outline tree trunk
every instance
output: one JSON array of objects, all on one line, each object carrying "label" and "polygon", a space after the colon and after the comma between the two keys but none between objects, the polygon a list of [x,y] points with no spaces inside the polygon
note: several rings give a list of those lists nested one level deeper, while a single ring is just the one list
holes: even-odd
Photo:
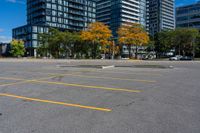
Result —
[{"label": "tree trunk", "polygon": [[181,48],[179,43],[179,55],[181,55]]},{"label": "tree trunk", "polygon": [[97,50],[96,52],[97,48],[95,44],[94,45],[94,59],[96,59],[96,54]]},{"label": "tree trunk", "polygon": [[113,41],[112,54],[112,61],[115,57],[115,41],[113,39]]},{"label": "tree trunk", "polygon": [[185,54],[185,50],[182,50],[183,56],[187,55]]},{"label": "tree trunk", "polygon": [[133,58],[132,57],[131,52],[131,45],[128,45],[129,55],[129,59]]},{"label": "tree trunk", "polygon": [[93,47],[92,54],[92,58],[95,59],[96,57],[96,53],[95,42],[93,40]]},{"label": "tree trunk", "polygon": [[135,57],[136,60],[138,57],[138,46],[136,44],[136,48]]},{"label": "tree trunk", "polygon": [[192,41],[192,56],[194,61],[195,57],[195,51],[196,47],[195,46],[194,41]]}]

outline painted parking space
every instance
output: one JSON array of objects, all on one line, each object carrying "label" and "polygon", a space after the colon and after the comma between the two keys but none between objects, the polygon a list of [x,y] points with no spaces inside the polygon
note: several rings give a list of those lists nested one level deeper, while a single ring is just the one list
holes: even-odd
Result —
[{"label": "painted parking space", "polygon": [[89,109],[93,110],[102,111],[109,112],[113,110],[107,108],[103,108],[91,106],[82,105],[78,104],[74,104],[70,103],[62,102],[47,100],[35,98],[33,98],[22,96],[11,94],[4,93],[0,93],[0,97],[8,97],[12,98],[25,100],[38,102],[42,103],[46,103],[60,105],[79,108],[85,109]]},{"label": "painted parking space", "polygon": [[[199,64],[191,63],[179,64],[175,62],[174,64],[170,63],[169,65],[173,65],[175,69],[127,68],[129,67],[107,69],[105,70],[85,68],[70,68],[72,67],[57,68],[56,65],[70,65],[70,62],[64,62],[62,63],[58,62],[50,63],[23,62],[17,63],[0,63],[0,78],[0,83],[4,84],[9,83],[13,84],[11,85],[0,86],[0,132],[7,133],[17,132],[22,133],[27,133],[31,132],[38,133],[72,132],[91,133],[125,133],[142,132],[146,133],[175,132],[187,133],[199,131],[199,117],[195,117],[199,115],[199,96],[200,92],[199,85]],[[134,79],[156,81],[150,83],[134,81]],[[117,89],[139,90],[141,92],[130,92]],[[154,62],[148,62],[147,65],[158,65]],[[167,64],[169,62],[158,62],[159,65]],[[79,66],[83,62],[77,61]],[[85,65],[91,63],[86,61]],[[17,85],[11,83],[19,82]],[[104,65],[103,61],[98,61]],[[132,65],[137,65],[135,61]],[[107,65],[113,65],[112,62]],[[123,62],[120,65],[127,63]],[[96,62],[90,64],[95,64]]]},{"label": "painted parking space", "polygon": [[[25,69],[24,71],[17,71],[14,69],[11,71],[7,71],[8,75],[6,76],[1,76],[0,74],[0,79],[5,80],[9,80],[18,81],[6,84],[0,85],[0,89],[2,87],[15,87],[21,85],[30,86],[28,85],[34,86],[39,85],[41,90],[46,86],[51,86],[52,88],[60,86],[64,89],[68,90],[72,89],[78,91],[82,89],[84,94],[84,90],[95,91],[103,91],[113,93],[117,92],[118,93],[141,93],[146,90],[144,89],[136,89],[138,88],[133,86],[137,84],[137,86],[144,85],[148,86],[148,84],[154,85],[158,81],[150,79],[148,76],[156,76],[158,77],[162,75],[143,72],[130,73],[128,72],[127,71],[123,73],[123,69],[120,71],[116,71],[116,69],[112,70],[100,70],[96,69],[78,68],[80,69],[68,67],[67,70],[58,70],[60,71],[52,69],[54,70],[49,69],[39,70],[33,70],[29,71]],[[14,98],[20,97],[20,92],[18,95],[14,93],[9,93],[7,96],[10,94],[10,98],[13,95]],[[134,76],[139,74],[142,79],[140,79]],[[10,76],[13,73],[15,73],[14,77]],[[6,96],[6,94],[2,93],[2,95]],[[48,97],[46,98],[44,97],[43,99],[48,99]],[[105,75],[109,73],[109,76]],[[128,76],[125,79],[124,76]],[[26,96],[24,96],[25,98],[26,100]],[[134,78],[130,77],[133,76]],[[147,86],[146,89],[148,89]]]},{"label": "painted parking space", "polygon": [[[0,85],[0,89],[6,87],[8,91],[10,89],[8,88],[16,87],[22,85],[27,86],[27,88],[30,84],[34,85],[35,84],[39,85],[41,90],[43,89],[43,86],[47,85],[53,87],[59,86],[63,86],[66,89],[83,90],[87,89],[88,90],[98,91],[99,90],[110,92],[129,93],[141,93],[142,91],[143,90],[134,89],[134,87],[126,88],[107,87],[106,85],[101,85],[103,84],[97,85],[92,85],[91,83],[83,84],[78,83],[77,81],[73,83],[67,83],[67,81],[63,82],[59,81],[50,81],[55,78],[59,78],[59,76],[67,77],[80,78],[80,80],[83,78],[89,80],[94,79],[97,81],[102,80],[106,80],[114,82],[120,81],[133,82],[150,83],[154,83],[157,81],[148,80],[130,79],[126,78],[114,77],[106,77],[100,76],[95,74],[95,76],[82,75],[77,72],[78,73],[60,73],[34,72],[30,72],[22,71],[18,72],[12,71],[16,73],[13,77],[8,74],[7,76],[1,76],[0,79],[1,80],[9,81],[9,83],[4,83]],[[99,107],[91,106],[87,106],[78,104],[74,104],[56,101],[47,100],[43,100],[48,98],[49,97],[41,99],[37,98],[27,97],[23,95],[12,93],[1,93],[0,95],[4,97],[8,97],[17,99],[21,99],[39,102],[46,103],[53,103],[59,105],[64,105],[72,107],[76,107],[100,110],[107,111],[111,111],[111,109],[97,108]],[[28,78],[23,78],[27,75]],[[39,76],[37,75],[42,75],[38,79]]]}]

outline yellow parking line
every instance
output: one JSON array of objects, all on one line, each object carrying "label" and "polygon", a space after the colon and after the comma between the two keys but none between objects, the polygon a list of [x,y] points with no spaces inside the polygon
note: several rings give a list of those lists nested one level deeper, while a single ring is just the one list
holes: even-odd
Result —
[{"label": "yellow parking line", "polygon": [[156,83],[156,81],[154,80],[149,80],[135,79],[124,78],[112,77],[104,77],[98,76],[100,77],[96,76],[90,76],[84,75],[70,74],[66,74],[52,73],[42,73],[45,74],[53,75],[60,76],[73,76],[78,77],[89,78],[104,79],[116,80],[129,81],[141,82],[148,83]]},{"label": "yellow parking line", "polygon": [[[0,84],[0,87],[8,86],[21,84],[35,81],[33,78],[33,80],[29,80],[18,78],[10,77],[12,78],[6,77],[0,77],[0,79],[12,80],[16,80],[21,82],[8,83],[2,84]],[[37,79],[38,80],[44,80],[53,78],[56,76],[50,76],[52,77],[48,77]]]},{"label": "yellow parking line", "polygon": [[[43,80],[51,78],[53,77],[57,77],[55,76],[53,76],[51,77],[38,79],[36,80],[31,80],[21,79],[22,81],[21,83],[17,82],[19,83],[12,83],[8,85],[11,85],[25,83],[29,82],[32,83],[41,83],[50,84],[59,85],[68,86],[81,87],[85,88],[98,89],[113,91],[117,91],[126,92],[138,93],[142,91],[140,90],[136,90],[126,89],[118,88],[114,88],[99,86],[94,86],[86,85],[78,84],[66,83],[60,82],[46,81]],[[6,77],[6,79],[13,79],[13,80],[16,78],[10,78]]]},{"label": "yellow parking line", "polygon": [[71,76],[78,77],[89,78],[104,79],[116,80],[129,81],[137,82],[150,83],[154,83],[158,82],[154,80],[148,80],[136,79],[124,78],[112,77],[108,77],[96,76],[92,76],[84,75],[69,73],[70,74],[65,73],[67,74],[54,73],[36,72],[39,74],[45,74],[59,76]]},{"label": "yellow parking line", "polygon": [[45,81],[41,81],[35,80],[31,82],[44,83],[58,85],[68,86],[81,87],[86,88],[99,89],[112,91],[116,91],[129,92],[138,93],[142,91],[140,90],[132,90],[128,89],[114,88],[99,86],[92,86],[88,85],[76,84],[67,83],[59,82]]},{"label": "yellow parking line", "polygon": [[9,80],[15,80],[19,81],[24,80],[24,79],[12,77],[0,77],[0,79]]},{"label": "yellow parking line", "polygon": [[[122,74],[126,75],[124,74],[129,75],[143,75],[146,76],[144,75],[151,76],[163,76],[163,74],[160,74],[156,72],[152,73],[146,72],[148,73],[143,72],[139,72],[129,71],[123,72],[115,71],[111,71],[97,70],[87,69],[83,69],[85,70],[75,70],[71,71],[72,73],[79,74],[82,72],[91,72],[102,73],[107,74],[105,73],[113,74],[117,73],[115,74]],[[33,70],[35,71],[31,71],[31,72],[41,73],[42,72],[38,72],[41,70]],[[30,72],[30,71],[23,71],[24,72]],[[53,69],[49,69],[47,70],[51,70]],[[14,71],[15,73],[15,70],[11,70]]]},{"label": "yellow parking line", "polygon": [[0,84],[0,87],[8,86],[20,84],[27,83],[27,81],[22,81],[18,82],[10,83]]},{"label": "yellow parking line", "polygon": [[41,78],[37,79],[33,79],[27,80],[22,78],[12,77],[0,77],[0,79],[8,80],[12,80],[23,81],[25,80],[26,81],[41,80],[52,79],[50,78],[55,78],[57,76],[53,75],[55,76]]},{"label": "yellow parking line", "polygon": [[111,109],[103,108],[96,107],[92,106],[87,106],[78,104],[74,104],[62,102],[52,101],[39,99],[26,97],[22,96],[12,95],[13,94],[0,93],[0,96],[10,97],[20,99],[26,100],[39,102],[46,103],[54,104],[59,105],[69,106],[74,107],[88,109],[102,111],[108,112],[112,111]]}]

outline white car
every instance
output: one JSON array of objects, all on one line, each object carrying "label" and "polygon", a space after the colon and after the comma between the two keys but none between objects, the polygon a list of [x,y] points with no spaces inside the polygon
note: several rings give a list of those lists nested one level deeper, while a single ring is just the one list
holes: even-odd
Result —
[{"label": "white car", "polygon": [[177,56],[171,57],[170,56],[169,60],[174,60],[175,61],[179,60],[184,56],[179,55],[175,55]]}]

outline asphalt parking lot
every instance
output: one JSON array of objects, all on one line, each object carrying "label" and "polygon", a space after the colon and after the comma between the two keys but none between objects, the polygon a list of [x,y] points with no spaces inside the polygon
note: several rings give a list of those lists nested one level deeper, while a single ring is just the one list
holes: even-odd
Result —
[{"label": "asphalt parking lot", "polygon": [[[0,133],[200,133],[200,62],[182,62],[154,61],[118,61],[84,60],[80,61],[72,60],[19,60],[12,59],[8,60],[0,60]],[[114,65],[117,67],[103,69],[100,67]]]}]

